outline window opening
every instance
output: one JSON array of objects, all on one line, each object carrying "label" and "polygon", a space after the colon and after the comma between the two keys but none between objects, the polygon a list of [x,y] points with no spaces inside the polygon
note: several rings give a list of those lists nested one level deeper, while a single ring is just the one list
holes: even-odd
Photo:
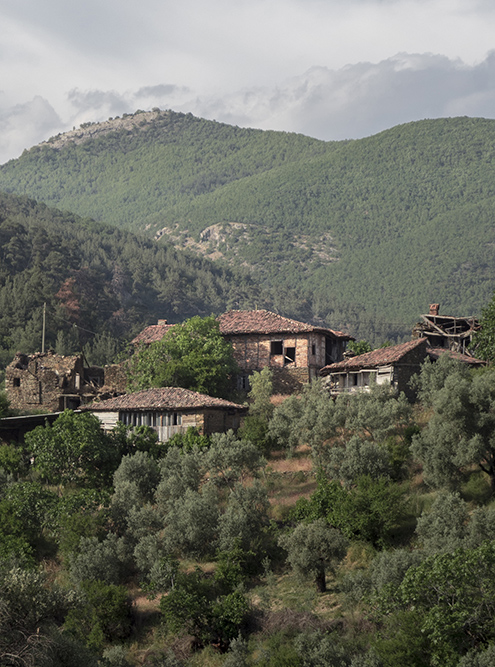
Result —
[{"label": "window opening", "polygon": [[296,351],[295,347],[289,347],[285,348],[285,363],[294,363],[295,361],[295,351]]},{"label": "window opening", "polygon": [[272,356],[275,355],[282,355],[283,353],[283,342],[281,341],[271,341],[270,353]]}]

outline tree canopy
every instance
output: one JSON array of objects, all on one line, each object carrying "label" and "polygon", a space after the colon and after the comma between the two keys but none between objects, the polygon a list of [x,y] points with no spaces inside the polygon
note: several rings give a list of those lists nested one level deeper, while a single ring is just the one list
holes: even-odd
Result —
[{"label": "tree canopy", "polygon": [[167,386],[181,387],[216,397],[226,397],[232,392],[233,376],[237,369],[231,344],[227,342],[221,334],[217,320],[212,316],[203,318],[196,316],[181,324],[176,325],[168,331],[162,340],[139,348],[132,358],[129,375],[129,388],[135,390]]}]

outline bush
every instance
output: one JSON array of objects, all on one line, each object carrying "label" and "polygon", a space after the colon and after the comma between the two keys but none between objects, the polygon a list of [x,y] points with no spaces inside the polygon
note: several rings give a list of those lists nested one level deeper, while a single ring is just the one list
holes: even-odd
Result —
[{"label": "bush", "polygon": [[108,584],[98,580],[81,582],[81,590],[83,594],[83,602],[68,613],[65,623],[65,629],[74,636],[85,643],[89,647],[100,651],[105,643],[124,639],[129,636],[132,626],[132,605],[125,587]]},{"label": "bush", "polygon": [[77,554],[71,554],[70,575],[75,582],[80,583],[85,580],[99,580],[107,584],[118,584],[123,580],[128,564],[128,556],[123,538],[118,538],[114,533],[109,533],[103,541],[99,542],[97,538],[81,538]]}]

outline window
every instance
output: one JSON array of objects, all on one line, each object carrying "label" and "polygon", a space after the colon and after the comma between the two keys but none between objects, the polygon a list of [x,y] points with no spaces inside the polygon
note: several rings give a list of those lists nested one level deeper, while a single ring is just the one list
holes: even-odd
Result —
[{"label": "window", "polygon": [[295,361],[295,347],[289,347],[285,348],[285,363],[294,363]]},{"label": "window", "polygon": [[282,355],[283,353],[283,341],[271,341],[270,353],[272,356],[277,355]]},{"label": "window", "polygon": [[311,347],[311,353],[314,357],[316,354],[316,345],[313,343]]},{"label": "window", "polygon": [[237,386],[238,390],[245,391],[249,390],[249,377],[246,373],[237,377]]},{"label": "window", "polygon": [[13,378],[13,386],[16,387],[20,387],[21,381],[20,383],[20,378],[15,378],[17,377]]}]

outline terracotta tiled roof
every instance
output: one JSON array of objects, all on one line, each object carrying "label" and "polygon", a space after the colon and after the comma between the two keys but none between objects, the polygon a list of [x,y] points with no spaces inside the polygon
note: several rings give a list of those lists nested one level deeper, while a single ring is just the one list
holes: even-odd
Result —
[{"label": "terracotta tiled roof", "polygon": [[294,334],[301,333],[314,332],[329,333],[337,337],[347,340],[353,340],[353,337],[338,331],[315,326],[284,317],[266,310],[257,310],[251,311],[233,310],[219,316],[218,318],[221,333],[225,335],[248,334],[283,334],[290,333]]},{"label": "terracotta tiled roof", "polygon": [[338,362],[326,366],[320,370],[320,375],[327,375],[333,372],[357,370],[368,367],[374,367],[387,365],[398,362],[410,351],[423,345],[426,352],[427,343],[426,339],[419,339],[393,346],[382,348]]},{"label": "terracotta tiled roof", "polygon": [[243,406],[226,400],[212,397],[196,392],[181,388],[169,387],[154,388],[120,396],[85,406],[83,409],[93,411],[141,410],[160,409],[171,409],[176,410],[180,409],[201,408],[248,409]]},{"label": "terracotta tiled roof", "polygon": [[428,347],[427,351],[428,355],[431,359],[436,360],[443,354],[447,354],[451,357],[461,362],[469,365],[476,366],[487,365],[487,362],[465,354],[458,352],[446,349],[433,347]]},{"label": "terracotta tiled roof", "polygon": [[133,344],[150,344],[157,341],[161,340],[163,337],[173,325],[171,324],[159,324],[155,325],[151,325],[147,327],[134,338],[131,342]]}]

